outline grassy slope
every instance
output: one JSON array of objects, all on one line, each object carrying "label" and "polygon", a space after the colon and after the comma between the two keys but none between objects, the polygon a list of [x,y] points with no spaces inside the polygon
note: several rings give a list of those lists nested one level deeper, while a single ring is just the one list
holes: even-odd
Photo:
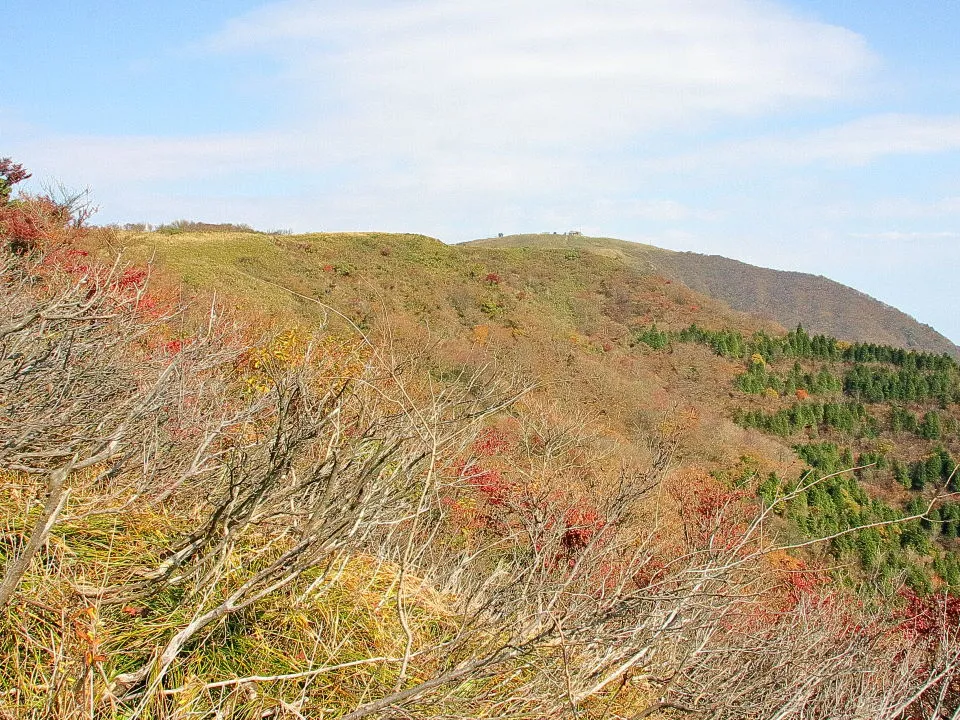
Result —
[{"label": "grassy slope", "polygon": [[668,356],[629,346],[631,328],[652,322],[676,328],[695,322],[710,328],[735,328],[744,332],[777,326],[729,310],[724,304],[614,259],[593,253],[545,249],[489,249],[469,245],[449,246],[425,236],[376,233],[320,234],[286,237],[243,234],[124,235],[128,256],[139,261],[153,256],[159,265],[181,274],[189,287],[216,289],[275,316],[278,322],[328,320],[335,325],[344,321],[324,306],[329,306],[372,335],[414,338],[427,326],[432,338],[443,341],[433,350],[450,363],[494,359],[540,381],[545,395],[557,399],[630,444],[679,408],[695,408],[700,419],[691,430],[687,455],[710,465],[727,465],[743,454],[760,454],[777,467],[793,464],[789,451],[777,442],[738,428],[728,419],[726,391],[740,366],[697,346],[684,346]]},{"label": "grassy slope", "polygon": [[[608,440],[620,461],[644,452],[639,440],[680,406],[700,409],[687,440],[687,458],[723,466],[758,443],[771,458],[778,446],[707,411],[711,386],[690,381],[686,374],[693,366],[713,383],[727,386],[736,366],[699,347],[683,348],[672,358],[623,346],[632,323],[654,319],[671,326],[692,319],[750,329],[750,321],[660,278],[641,275],[605,258],[553,252],[499,251],[450,247],[424,236],[369,233],[276,237],[247,233],[185,234],[125,234],[109,239],[134,263],[152,259],[162,274],[182,278],[187,290],[206,300],[211,290],[276,327],[324,322],[343,327],[345,317],[371,334],[401,342],[418,341],[426,324],[437,343],[427,350],[449,365],[490,360],[542,379],[545,387],[528,401],[554,401],[567,411],[566,420]],[[293,673],[318,649],[336,646],[338,663],[371,654],[395,655],[403,650],[404,632],[381,616],[394,577],[376,577],[359,565],[346,571],[322,603],[290,613],[283,603],[293,601],[284,593],[253,614],[238,617],[233,635],[218,627],[189,656],[170,684],[182,684],[175,706],[205,708],[211,701],[196,680]],[[30,607],[63,607],[97,630],[91,643],[106,656],[109,674],[126,669],[124,658],[146,652],[183,620],[162,598],[131,608],[109,607],[88,616],[71,591],[72,584],[107,584],[106,565],[114,575],[135,573],[154,548],[179,532],[177,518],[149,509],[97,527],[66,525],[54,535],[69,534],[78,551],[61,577],[28,577]],[[348,670],[319,677],[312,687],[335,715],[361,701],[365,693],[387,692],[395,679]],[[37,617],[27,623],[19,612],[13,618],[25,636],[2,650],[11,657],[28,647],[32,637],[58,633],[57,618]],[[46,692],[40,683],[35,692],[17,697],[18,703],[0,706],[30,717],[44,717]],[[442,626],[445,610],[430,597],[422,597],[424,627]],[[221,709],[242,716],[242,693],[235,693]],[[263,684],[264,701],[284,696],[288,689]],[[632,695],[625,692],[619,701],[626,712]],[[0,685],[16,686],[15,679],[3,677]],[[492,712],[479,700],[475,712]],[[639,688],[638,707],[643,707],[643,688]]]},{"label": "grassy slope", "polygon": [[820,276],[761,268],[719,256],[675,252],[648,245],[611,239],[546,234],[542,235],[518,235],[480,240],[472,244],[485,247],[560,247],[579,248],[621,259],[628,264],[677,279],[693,289],[724,301],[737,310],[762,314],[789,328],[801,323],[811,331],[855,341],[877,343],[958,356],[958,347],[927,325],[918,322],[906,314],[854,289]]},{"label": "grassy slope", "polygon": [[[252,233],[117,234],[110,242],[124,246],[126,258],[139,263],[153,258],[159,268],[180,278],[201,298],[214,290],[240,308],[248,308],[277,327],[324,322],[343,327],[347,320],[372,335],[406,344],[432,340],[422,348],[450,367],[493,360],[543,383],[531,400],[555,403],[568,421],[609,440],[611,457],[643,456],[643,439],[682,416],[686,426],[680,462],[736,474],[744,464],[762,474],[772,470],[793,478],[802,468],[789,446],[796,438],[778,439],[738,427],[729,420],[734,405],[771,410],[788,405],[791,399],[748,396],[733,389],[732,380],[743,368],[742,362],[719,357],[702,345],[678,344],[662,353],[630,342],[631,329],[652,323],[676,330],[694,322],[710,329],[732,328],[744,333],[775,328],[610,253],[576,249],[452,247],[423,236],[374,233],[322,234],[281,238]],[[298,668],[298,653],[311,654],[304,613],[290,614],[280,599],[263,614],[241,620],[249,626],[240,645],[225,644],[212,636],[214,650],[192,655],[188,674],[214,678],[288,672]],[[396,652],[403,633],[381,620],[375,610],[391,577],[374,584],[365,568],[345,573],[331,603],[308,609],[313,621],[321,616],[324,626],[388,655]],[[158,535],[174,534],[176,519],[150,513],[124,518],[125,526],[104,526],[103,537],[71,562],[76,581],[102,582],[95,574],[118,538],[123,540],[118,572],[136,569]],[[111,658],[123,656],[120,650],[156,642],[173,620],[159,606],[131,616],[114,607],[104,619],[115,634],[105,636],[103,648]],[[322,679],[332,707],[347,706],[357,698],[343,697],[344,688],[361,693],[365,682],[347,673]],[[59,606],[70,593],[69,576],[63,584],[37,583],[36,607]],[[56,618],[25,629],[38,637],[56,630]],[[425,618],[442,617],[443,608],[430,606]],[[39,712],[44,700],[41,687],[34,697]],[[922,447],[909,447],[910,457],[921,457]],[[16,497],[0,507],[16,508]],[[342,659],[353,659],[348,644]]]},{"label": "grassy slope", "polygon": [[[676,331],[694,322],[707,329],[733,329],[748,335],[759,328],[777,334],[780,326],[730,309],[727,305],[663,277],[652,263],[645,266],[636,258],[665,252],[651,247],[601,239],[556,237],[566,248],[541,247],[554,236],[543,237],[541,244],[506,238],[513,246],[493,248],[482,242],[451,246],[426,236],[377,233],[337,233],[284,237],[238,233],[129,234],[122,237],[132,258],[155,257],[159,265],[175,271],[195,288],[214,288],[276,318],[277,323],[349,320],[371,335],[419,345],[429,327],[430,352],[450,366],[496,361],[542,383],[539,395],[583,419],[583,424],[614,439],[620,452],[642,456],[644,441],[663,422],[680,414],[695,418],[686,431],[684,459],[714,471],[734,468],[745,456],[761,477],[774,470],[784,477],[795,477],[802,467],[791,446],[814,439],[849,446],[854,454],[871,451],[877,440],[823,431],[811,439],[804,432],[784,439],[737,427],[731,420],[736,408],[774,411],[790,407],[795,399],[748,395],[734,388],[732,379],[744,369],[740,360],[719,357],[703,345],[675,344],[665,353],[632,342],[631,330],[653,324]],[[909,463],[924,458],[934,444],[901,432],[888,438],[898,448],[892,456]],[[864,480],[874,493],[901,507],[910,496],[884,473],[868,473]],[[941,441],[955,456],[960,455],[960,440],[950,435]],[[909,406],[917,414],[936,407],[930,403]],[[883,405],[868,410],[882,419],[888,411]],[[957,407],[943,409],[944,417],[958,417]],[[815,371],[819,363],[804,363]],[[832,368],[841,377],[845,368]]]},{"label": "grassy slope", "polygon": [[[791,398],[772,400],[735,391],[731,379],[743,370],[742,362],[718,357],[703,346],[680,344],[661,354],[642,345],[631,348],[631,329],[652,324],[677,330],[694,322],[707,329],[733,329],[748,335],[758,329],[778,333],[778,325],[731,310],[722,302],[693,291],[624,256],[619,248],[633,243],[558,236],[558,242],[590,248],[551,249],[529,245],[493,249],[482,243],[450,246],[425,236],[378,233],[338,233],[283,237],[243,233],[191,233],[171,234],[125,234],[122,239],[132,260],[154,259],[183,278],[189,288],[218,290],[284,323],[328,321],[336,325],[348,320],[373,335],[418,339],[423,328],[442,342],[434,351],[450,363],[495,359],[543,382],[545,395],[562,398],[572,409],[593,416],[606,430],[628,439],[649,430],[661,417],[684,407],[695,408],[701,419],[688,441],[688,456],[719,467],[749,453],[769,458],[772,465],[793,464],[789,443],[739,429],[729,420],[735,407],[772,410],[789,405]],[[901,438],[908,459],[916,459],[925,448]],[[637,246],[640,252],[662,252],[649,246]]]}]

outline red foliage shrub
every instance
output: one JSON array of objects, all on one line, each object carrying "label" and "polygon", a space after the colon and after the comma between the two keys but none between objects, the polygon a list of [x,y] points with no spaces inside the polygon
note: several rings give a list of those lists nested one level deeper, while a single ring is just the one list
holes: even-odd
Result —
[{"label": "red foliage shrub", "polygon": [[824,571],[810,567],[805,561],[791,557],[791,566],[785,574],[784,583],[788,605],[794,607],[804,600],[811,600],[820,605],[829,605],[832,601],[832,596],[823,593],[830,585],[830,578]]},{"label": "red foliage shrub", "polygon": [[473,449],[476,454],[482,457],[496,456],[510,449],[511,443],[503,433],[494,429],[489,429],[482,432],[473,445]]},{"label": "red foliage shrub", "polygon": [[8,157],[0,158],[0,202],[6,202],[9,198],[13,186],[31,177],[31,175],[21,164],[15,163]]},{"label": "red foliage shrub", "polygon": [[[960,598],[943,592],[924,597],[905,587],[899,593],[903,602],[895,619],[900,621],[898,628],[912,645],[924,648],[929,653],[931,666],[935,666],[944,647],[950,648],[960,634]],[[960,678],[954,673],[945,679],[943,687],[932,685],[911,706],[905,715],[910,720],[918,720],[939,716],[934,714],[933,709],[944,704],[948,707],[960,707]]]},{"label": "red foliage shrub", "polygon": [[728,550],[735,548],[742,539],[745,528],[744,522],[748,514],[746,501],[749,496],[747,492],[729,487],[702,471],[692,470],[676,478],[669,490],[677,503],[688,541],[698,548],[716,548]]},{"label": "red foliage shrub", "polygon": [[182,300],[178,292],[174,289],[157,286],[151,286],[149,291],[141,292],[137,297],[137,308],[146,318],[157,319],[171,317],[177,313],[182,304]]},{"label": "red foliage shrub", "polygon": [[499,285],[501,282],[501,278],[499,274],[493,272],[486,274],[484,280],[487,284],[494,285]]},{"label": "red foliage shrub", "polygon": [[148,274],[146,270],[137,268],[128,268],[115,283],[116,290],[123,291],[134,289],[138,289],[143,286]]},{"label": "red foliage shrub", "polygon": [[32,248],[43,238],[44,230],[40,218],[32,216],[24,211],[23,208],[11,205],[0,208],[0,233],[9,241],[12,251],[20,253],[25,252]]},{"label": "red foliage shrub", "polygon": [[579,504],[567,510],[564,520],[565,530],[561,538],[561,544],[567,552],[575,552],[584,549],[606,525],[606,521],[595,508],[588,505]]},{"label": "red foliage shrub", "polygon": [[805,400],[809,398],[809,393],[807,390],[800,388],[795,391],[795,395],[798,400]]},{"label": "red foliage shrub", "polygon": [[476,465],[472,465],[466,469],[468,481],[483,497],[490,505],[498,506],[504,504],[512,487],[503,477],[499,470],[482,468]]},{"label": "red foliage shrub", "polygon": [[946,594],[936,594],[926,597],[922,597],[912,590],[906,588],[900,591],[900,595],[903,600],[903,605],[899,613],[900,630],[913,640],[935,639],[945,628],[960,628],[960,597]]},{"label": "red foliage shrub", "polygon": [[60,268],[73,275],[81,275],[86,273],[90,270],[90,266],[85,260],[90,254],[86,251],[75,249],[68,249],[63,255]]},{"label": "red foliage shrub", "polygon": [[47,244],[63,239],[61,236],[68,225],[70,220],[69,210],[46,197],[30,197],[19,199],[14,202],[7,202],[5,197],[0,196],[0,239],[6,241],[10,250],[19,254],[27,253],[42,243]]}]

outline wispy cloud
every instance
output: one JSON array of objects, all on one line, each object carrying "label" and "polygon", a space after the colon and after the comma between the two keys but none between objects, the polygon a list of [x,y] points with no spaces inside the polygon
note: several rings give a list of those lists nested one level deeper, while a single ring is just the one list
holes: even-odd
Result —
[{"label": "wispy cloud", "polygon": [[951,196],[930,200],[922,200],[906,197],[898,197],[886,198],[881,201],[871,203],[861,214],[876,218],[891,218],[907,220],[939,219],[960,216],[960,196]]},{"label": "wispy cloud", "polygon": [[935,241],[956,240],[960,239],[960,232],[954,231],[884,231],[880,232],[850,233],[849,237],[861,240],[871,240],[903,243],[904,242],[910,243],[918,241]]},{"label": "wispy cloud", "polygon": [[416,142],[456,140],[457,146],[514,143],[525,146],[577,140],[599,143],[703,116],[744,115],[778,109],[797,102],[838,98],[875,63],[863,39],[848,30],[798,18],[776,4],[741,0],[602,0],[588,4],[572,0],[468,0],[454,4],[440,0],[340,3],[296,0],[270,5],[232,22],[211,40],[210,46],[224,52],[264,52],[286,63],[285,78],[305,97],[328,103],[334,95],[360,133],[387,123],[395,137],[399,128]]},{"label": "wispy cloud", "polygon": [[960,116],[929,116],[906,114],[882,114],[869,116],[816,131],[782,133],[712,146],[699,151],[649,160],[645,166],[660,171],[683,169],[692,170],[773,166],[780,167],[811,165],[862,166],[887,156],[933,154],[960,150]]},{"label": "wispy cloud", "polygon": [[[317,207],[349,207],[368,201],[371,218],[390,224],[384,208],[395,204],[395,225],[405,225],[417,214],[408,210],[428,202],[437,221],[424,230],[453,227],[468,209],[515,218],[514,205],[541,206],[544,222],[566,206],[573,215],[588,213],[591,203],[634,185],[638,158],[650,152],[653,138],[678,130],[689,132],[731,117],[753,117],[841,97],[877,62],[861,37],[845,29],[801,18],[775,3],[746,0],[605,0],[588,4],[572,0],[466,0],[455,4],[439,0],[341,3],[295,0],[270,4],[232,21],[201,43],[200,51],[223,56],[263,56],[277,69],[271,92],[293,110],[282,124],[254,133],[229,133],[230,118],[224,118],[225,133],[198,137],[51,137],[45,133],[24,144],[32,162],[95,186],[110,208],[116,186],[207,179],[227,193],[232,178],[304,175],[303,186],[324,188]],[[656,198],[640,198],[632,211],[635,218],[664,219],[690,217]],[[156,197],[170,213],[172,197],[165,193]],[[333,190],[322,181],[324,175],[339,179]]]},{"label": "wispy cloud", "polygon": [[669,223],[694,219],[701,220],[712,220],[721,217],[722,213],[693,207],[677,200],[661,198],[651,199],[635,199],[617,200],[606,198],[595,200],[590,209],[597,220],[604,217],[615,217],[631,220],[637,219],[660,223]]}]

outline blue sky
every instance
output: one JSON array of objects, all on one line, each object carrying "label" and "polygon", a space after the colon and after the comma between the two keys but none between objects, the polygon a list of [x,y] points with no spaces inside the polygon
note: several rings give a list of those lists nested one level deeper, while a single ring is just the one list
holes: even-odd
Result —
[{"label": "blue sky", "polygon": [[366,229],[422,232],[452,242],[510,232],[575,229],[678,249],[725,255],[762,265],[825,274],[897,306],[960,342],[960,288],[954,276],[960,257],[960,54],[953,49],[960,30],[960,2],[887,0],[392,0],[180,1],[157,3],[6,0],[0,43],[6,49],[0,103],[0,151],[33,169],[36,181],[91,188],[101,209],[98,222],[165,221],[182,218],[249,223],[262,229],[325,230]]}]

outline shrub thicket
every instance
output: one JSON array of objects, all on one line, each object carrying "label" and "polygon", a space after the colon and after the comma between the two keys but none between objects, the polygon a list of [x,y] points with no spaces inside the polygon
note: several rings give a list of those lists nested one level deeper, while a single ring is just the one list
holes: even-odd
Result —
[{"label": "shrub thicket", "polygon": [[[906,593],[869,607],[828,583],[825,574],[771,546],[772,512],[824,492],[837,503],[832,485],[816,481],[774,493],[769,507],[759,507],[748,493],[690,467],[674,472],[678,435],[666,424],[649,437],[649,458],[642,466],[611,467],[609,450],[574,417],[517,397],[529,390],[482,368],[437,368],[426,353],[390,354],[356,335],[292,327],[262,336],[214,303],[199,309],[183,305],[176,285],[165,291],[150,269],[80,250],[76,224],[64,217],[39,227],[28,242],[6,223],[0,273],[0,550],[0,712],[21,718],[341,717],[648,717],[662,710],[713,718],[891,717],[954,702],[951,685],[960,652],[958,608],[947,598]],[[4,199],[4,211],[44,214],[48,199]],[[839,524],[835,544],[849,535]]]}]

